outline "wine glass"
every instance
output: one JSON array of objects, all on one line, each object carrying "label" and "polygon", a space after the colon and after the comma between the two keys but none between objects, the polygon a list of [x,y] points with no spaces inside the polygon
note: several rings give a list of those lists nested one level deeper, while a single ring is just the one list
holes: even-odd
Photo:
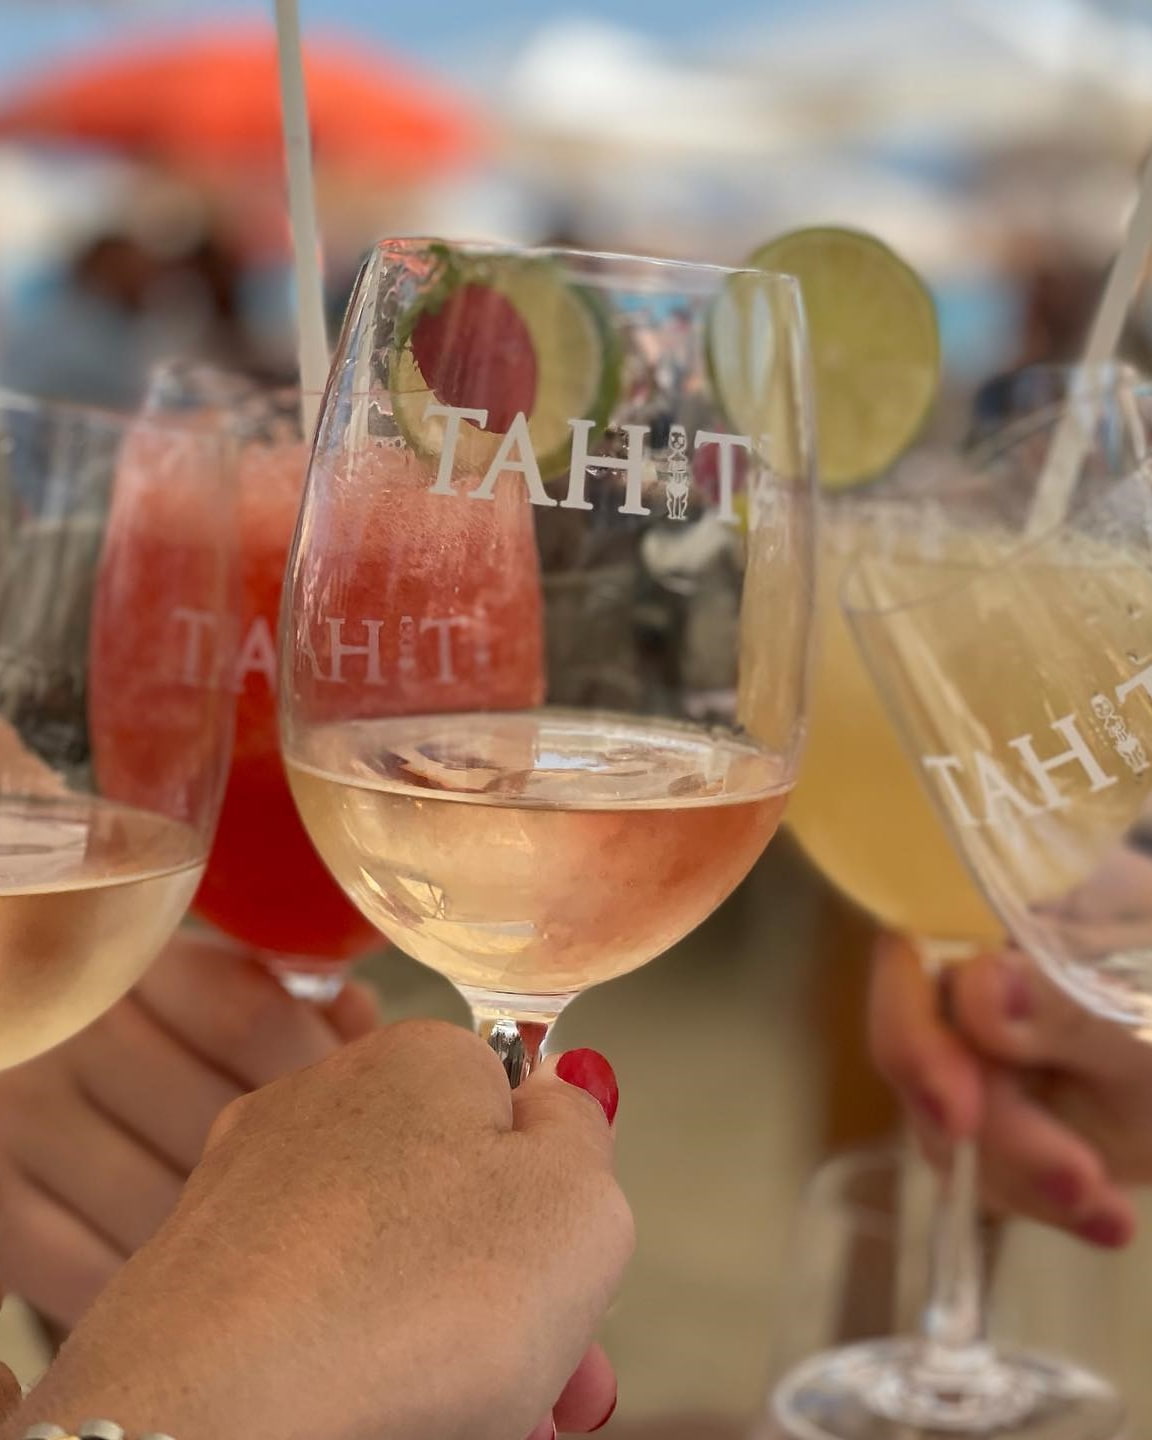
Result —
[{"label": "wine glass", "polygon": [[[935,1184],[926,1164],[905,1146],[892,1146],[847,1152],[824,1165],[810,1181],[789,1231],[776,1294],[774,1333],[769,1353],[771,1378],[786,1374],[810,1354],[875,1341],[916,1322],[924,1278]],[[998,1229],[990,1268],[998,1315],[1032,1348],[1085,1354],[1116,1380],[1125,1378],[1123,1339],[1138,1340],[1138,1327],[1125,1321],[1125,1296],[1116,1290],[1121,1256],[1104,1256],[1065,1234],[1028,1220]],[[770,1403],[754,1433],[761,1440],[779,1440],[784,1433]],[[1026,1426],[1001,1434],[1030,1434]]]},{"label": "wine glass", "polygon": [[[219,821],[208,864],[192,905],[193,913],[247,948],[296,996],[325,1004],[337,996],[355,959],[380,945],[379,933],[347,899],[320,860],[299,819],[285,776],[278,735],[276,639],[285,566],[300,504],[309,452],[301,430],[300,394],[293,389],[271,390],[243,377],[205,365],[176,362],[161,366],[152,377],[146,408],[148,413],[194,416],[227,434],[235,449],[240,585],[239,637],[232,680],[237,702],[236,738]],[[192,629],[205,623],[191,617],[185,623],[185,644],[199,643]]]},{"label": "wine glass", "polygon": [[[896,532],[889,548],[859,557],[845,584],[845,603],[858,642],[963,860],[1009,933],[1082,1000],[1116,1017],[1143,1026],[1152,1007],[1152,921],[1147,920],[1149,867],[1138,842],[1152,774],[1144,747],[1150,720],[1149,540],[1152,511],[1147,454],[1152,393],[1127,372],[1078,372],[1064,403],[987,441],[969,460],[972,487],[966,506],[955,506],[947,535],[928,546],[914,521]],[[1122,1405],[1106,1383],[1061,1359],[986,1345],[977,1292],[962,1273],[957,1275],[952,1306],[924,1343],[896,1342],[839,1357],[841,1377],[855,1364],[852,1401],[824,1392],[825,1408],[888,1416],[893,1436],[908,1415],[928,1413],[934,1389],[947,1408],[969,1394],[1021,1434],[1070,1440],[1118,1435],[1123,1426]],[[835,1366],[813,1362],[808,1398],[836,1375]]]},{"label": "wine glass", "polygon": [[204,649],[203,665],[190,672],[179,634],[186,616],[202,617],[223,638],[235,603],[235,542],[231,462],[222,438],[160,420],[128,419],[3,393],[0,406],[0,1067],[13,1066],[57,1044],[93,1021],[131,987],[176,928],[201,877],[217,816],[232,736],[233,702],[221,672],[226,656],[219,643]]},{"label": "wine glass", "polygon": [[576,993],[642,965],[695,927],[745,876],[777,827],[799,758],[812,595],[813,523],[812,421],[804,324],[796,282],[778,275],[629,257],[408,241],[381,242],[365,266],[350,307],[320,420],[283,605],[281,733],[292,791],[315,845],[352,900],[394,943],[454,982],[516,1084],[536,1061],[548,1028]]},{"label": "wine glass", "polygon": [[[833,883],[889,929],[907,934],[933,972],[1003,944],[1004,925],[959,857],[856,647],[837,597],[855,556],[887,554],[913,531],[920,551],[946,551],[950,532],[968,525],[973,504],[982,503],[985,480],[956,453],[922,451],[912,455],[890,475],[858,492],[824,496],[818,615],[820,634],[803,771],[789,806],[788,823],[805,852]],[[951,1166],[941,1182],[923,1322],[924,1332],[955,1327],[958,1312],[971,1315],[984,1311],[975,1142],[964,1140],[955,1145]],[[1036,415],[1057,403],[1090,372],[1038,365],[1000,378],[982,389],[975,405],[974,439],[986,437],[993,414],[1000,427],[1035,424]],[[974,1400],[957,1391],[949,1427],[953,1433],[983,1433],[985,1427]],[[1096,389],[1132,383],[1131,372],[1109,368],[1095,372]],[[799,1414],[805,1407],[806,1386],[792,1399],[789,1379],[780,1395],[782,1411]],[[990,1401],[996,1417],[1005,1413],[1002,1400]]]}]

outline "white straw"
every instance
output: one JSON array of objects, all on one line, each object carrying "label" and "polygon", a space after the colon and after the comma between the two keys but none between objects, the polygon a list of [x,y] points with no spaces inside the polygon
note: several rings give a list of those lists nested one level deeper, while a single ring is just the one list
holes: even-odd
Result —
[{"label": "white straw", "polygon": [[298,324],[298,352],[301,392],[301,418],[305,439],[313,438],[330,363],[326,329],[310,134],[297,0],[276,0],[279,68]]},{"label": "white straw", "polygon": [[[1092,371],[1111,362],[1121,339],[1129,305],[1139,285],[1152,243],[1152,160],[1150,156],[1142,177],[1139,195],[1122,248],[1113,266],[1088,339],[1082,363],[1084,374],[1083,387],[1091,386]],[[1052,441],[1027,523],[1027,534],[1033,538],[1062,522],[1079,478],[1083,463],[1092,443],[1090,418],[1086,429],[1073,405],[1069,405]]]}]

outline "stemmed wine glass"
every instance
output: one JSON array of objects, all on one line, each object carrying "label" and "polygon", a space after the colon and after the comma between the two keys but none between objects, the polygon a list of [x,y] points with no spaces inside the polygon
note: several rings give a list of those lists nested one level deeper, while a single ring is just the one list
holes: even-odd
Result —
[{"label": "stemmed wine glass", "polygon": [[407,239],[378,245],[363,271],[345,323],[318,430],[282,608],[281,732],[290,783],[309,835],[348,895],[389,939],[454,982],[516,1084],[536,1061],[548,1028],[576,993],[643,964],[695,927],[744,877],[774,832],[794,779],[800,747],[812,595],[813,481],[810,381],[798,286],[783,275],[588,253],[514,250]]},{"label": "stemmed wine glass", "polygon": [[[324,1004],[336,998],[355,959],[380,945],[379,933],[351,904],[318,857],[297,815],[284,772],[277,725],[277,631],[285,568],[303,488],[309,450],[302,434],[299,392],[291,389],[276,390],[208,365],[171,362],[157,368],[151,379],[146,407],[148,414],[179,416],[218,428],[234,447],[240,583],[238,629],[231,682],[237,698],[236,736],[220,817],[208,864],[192,905],[193,914],[251,951],[294,995]],[[189,615],[184,621],[182,643],[193,654],[205,639],[206,619]]]},{"label": "stemmed wine glass", "polygon": [[[960,854],[1007,930],[1075,995],[1099,1011],[1144,1027],[1152,1010],[1152,869],[1141,848],[1152,778],[1147,746],[1152,737],[1152,572],[1149,567],[1152,506],[1147,448],[1152,418],[1152,391],[1123,371],[1077,373],[1064,403],[987,440],[969,462],[973,485],[966,505],[954,507],[946,542],[928,547],[913,521],[885,549],[860,556],[845,585],[844,601],[858,642]],[[1064,1360],[987,1346],[973,1277],[957,1272],[948,1319],[925,1343],[893,1342],[839,1356],[840,1366],[814,1363],[806,1396],[815,1408],[821,1379],[826,1413],[870,1416],[869,1436],[906,1435],[910,1413],[927,1430],[933,1390],[944,1413],[965,1395],[983,1406],[987,1429],[1065,1440],[1103,1440],[1123,1432],[1123,1407],[1106,1383]]]},{"label": "stemmed wine glass", "polygon": [[[855,644],[838,599],[845,576],[859,557],[904,552],[914,534],[919,554],[942,555],[970,523],[974,507],[985,503],[988,478],[956,452],[919,450],[886,476],[858,492],[824,497],[818,615],[820,638],[803,771],[789,808],[788,823],[808,855],[837,886],[889,928],[910,935],[928,968],[935,972],[1002,945],[1005,927],[956,851]],[[978,1165],[975,1141],[958,1141],[940,1188],[923,1324],[925,1337],[954,1328],[958,1315],[983,1312],[982,1224],[978,1207]],[[1094,372],[1044,365],[1001,376],[979,392],[972,444],[989,435],[992,415],[1002,434],[1012,425],[1035,425],[1036,416],[1091,380],[1097,390],[1131,383],[1131,373],[1109,367]],[[938,1423],[945,1407],[951,1434],[986,1434],[988,1416],[998,1424],[1006,1409],[1001,1397],[958,1387],[947,1407],[932,1393],[924,1403]],[[809,1368],[783,1382],[777,1404],[789,1422],[804,1423],[809,1385],[824,1393],[818,1362],[814,1382]]]},{"label": "stemmed wine glass", "polygon": [[217,643],[194,674],[186,669],[179,636],[185,616],[203,616],[222,641],[235,605],[235,537],[230,456],[221,437],[159,420],[129,419],[3,393],[0,409],[0,1067],[15,1065],[55,1045],[93,1021],[131,987],[176,928],[203,872],[222,793],[232,736],[233,698],[223,676],[228,657]]}]

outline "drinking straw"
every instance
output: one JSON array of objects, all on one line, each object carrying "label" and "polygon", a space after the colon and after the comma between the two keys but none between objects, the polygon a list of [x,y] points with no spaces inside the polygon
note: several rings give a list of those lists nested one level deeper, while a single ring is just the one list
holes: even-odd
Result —
[{"label": "drinking straw", "polygon": [[[1152,243],[1152,154],[1143,172],[1137,203],[1130,220],[1124,243],[1113,265],[1088,338],[1082,362],[1081,387],[1091,383],[1092,373],[1112,360],[1119,345],[1130,301],[1138,288]],[[1091,442],[1091,424],[1086,425],[1072,404],[1066,410],[1051,443],[1027,523],[1027,536],[1033,538],[1063,522]]]},{"label": "drinking straw", "polygon": [[301,421],[306,441],[314,436],[322,394],[327,381],[330,361],[326,328],[310,132],[297,0],[276,0],[279,71],[297,315],[297,346],[301,391]]}]

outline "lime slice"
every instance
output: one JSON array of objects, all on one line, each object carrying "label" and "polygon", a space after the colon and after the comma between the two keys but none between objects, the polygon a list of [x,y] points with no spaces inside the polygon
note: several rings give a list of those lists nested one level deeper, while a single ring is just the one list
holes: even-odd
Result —
[{"label": "lime slice", "polygon": [[417,303],[399,322],[386,369],[395,418],[404,436],[422,455],[437,458],[444,448],[446,417],[426,414],[429,404],[487,411],[485,422],[461,420],[454,458],[458,468],[482,472],[489,465],[517,413],[524,413],[535,456],[545,481],[567,469],[571,440],[570,419],[591,419],[596,430],[606,424],[619,391],[619,347],[599,297],[567,281],[556,262],[547,257],[504,255],[478,257],[437,246],[438,272]]},{"label": "lime slice", "polygon": [[940,368],[940,341],[934,299],[919,276],[887,246],[868,234],[834,227],[817,227],[788,233],[754,251],[748,266],[788,273],[799,279],[806,309],[816,388],[817,444],[822,484],[837,490],[871,479],[889,468],[921,430],[936,395]]}]

